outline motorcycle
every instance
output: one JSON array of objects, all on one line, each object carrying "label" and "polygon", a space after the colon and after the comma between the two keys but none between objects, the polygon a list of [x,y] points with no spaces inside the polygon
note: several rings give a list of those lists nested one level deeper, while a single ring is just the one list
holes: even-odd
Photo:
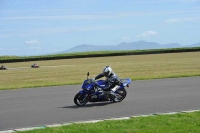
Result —
[{"label": "motorcycle", "polygon": [[38,64],[35,64],[31,65],[31,68],[39,68],[39,65]]},{"label": "motorcycle", "polygon": [[106,81],[102,80],[98,80],[96,81],[93,79],[88,79],[89,73],[88,71],[87,75],[87,79],[83,82],[82,86],[82,90],[77,93],[74,98],[74,103],[78,106],[82,106],[88,103],[89,102],[100,102],[107,101],[116,102],[120,102],[125,98],[127,93],[125,87],[129,87],[130,82],[131,84],[131,79],[128,78],[124,79],[120,79],[121,83],[121,85],[114,91],[115,95],[111,94],[108,92],[103,90],[106,86],[107,85]]},{"label": "motorcycle", "polygon": [[0,67],[0,70],[7,70],[7,67],[3,65]]}]

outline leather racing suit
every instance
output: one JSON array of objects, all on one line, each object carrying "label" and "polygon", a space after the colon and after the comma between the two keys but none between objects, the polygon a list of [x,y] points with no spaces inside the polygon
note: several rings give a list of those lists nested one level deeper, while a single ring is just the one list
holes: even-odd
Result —
[{"label": "leather racing suit", "polygon": [[113,72],[110,72],[112,73],[108,76],[107,77],[102,73],[98,75],[94,78],[95,80],[101,78],[105,76],[106,77],[105,81],[109,84],[104,88],[102,89],[105,91],[110,91],[112,89],[114,92],[117,88],[118,90],[118,88],[121,84],[120,80],[117,75]]}]

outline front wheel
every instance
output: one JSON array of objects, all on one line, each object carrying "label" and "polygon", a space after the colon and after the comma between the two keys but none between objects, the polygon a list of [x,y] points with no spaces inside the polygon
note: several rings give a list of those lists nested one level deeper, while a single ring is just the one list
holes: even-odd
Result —
[{"label": "front wheel", "polygon": [[86,104],[89,100],[88,94],[83,94],[77,93],[74,98],[74,103],[78,106],[82,106]]},{"label": "front wheel", "polygon": [[125,98],[127,93],[125,89],[121,89],[119,90],[118,90],[114,93],[116,93],[115,99],[114,97],[113,102],[120,102]]}]

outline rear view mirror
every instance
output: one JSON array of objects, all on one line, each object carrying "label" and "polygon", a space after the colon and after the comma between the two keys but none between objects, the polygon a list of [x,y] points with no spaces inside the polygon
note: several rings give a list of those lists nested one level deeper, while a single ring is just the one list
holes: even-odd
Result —
[{"label": "rear view mirror", "polygon": [[87,75],[87,79],[88,79],[89,73],[88,71]]}]

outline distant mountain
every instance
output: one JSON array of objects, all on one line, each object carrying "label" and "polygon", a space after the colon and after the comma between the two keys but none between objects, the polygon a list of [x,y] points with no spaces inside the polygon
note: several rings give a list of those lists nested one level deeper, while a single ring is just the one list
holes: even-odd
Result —
[{"label": "distant mountain", "polygon": [[172,43],[168,44],[166,44],[165,43],[164,48],[176,48],[183,47],[183,46],[177,43]]},{"label": "distant mountain", "polygon": [[173,48],[190,47],[200,47],[200,42],[198,43],[185,46],[183,46],[177,43],[164,44],[164,45],[154,42],[139,41],[137,42],[131,42],[129,43],[123,42],[117,45],[102,46],[92,45],[82,44],[84,45],[79,45],[65,51],[60,52],[63,53],[68,53],[79,52],[96,51],[101,51],[110,50],[108,51],[117,50],[137,50],[152,49],[156,49],[169,48]]},{"label": "distant mountain", "polygon": [[188,45],[185,47],[200,47],[200,41],[199,43]]},{"label": "distant mountain", "polygon": [[143,49],[149,49],[162,48],[162,45],[158,44],[159,43],[151,42],[139,41],[137,42],[123,43],[118,44],[116,47],[118,47],[118,49],[123,50],[128,50]]},{"label": "distant mountain", "polygon": [[99,51],[110,50],[116,50],[115,47],[111,46],[101,46],[93,45],[81,44],[83,45],[79,45],[72,48],[66,51],[61,52],[64,53],[80,52],[95,51]]}]

